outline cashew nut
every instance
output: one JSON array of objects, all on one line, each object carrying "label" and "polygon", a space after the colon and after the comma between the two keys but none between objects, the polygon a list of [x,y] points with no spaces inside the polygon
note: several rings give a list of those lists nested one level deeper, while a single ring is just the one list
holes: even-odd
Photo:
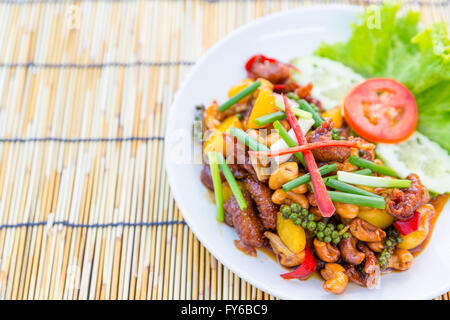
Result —
[{"label": "cashew nut", "polygon": [[361,241],[370,242],[374,242],[381,241],[387,234],[381,229],[360,218],[355,218],[352,222],[349,227],[350,231],[354,237]]},{"label": "cashew nut", "polygon": [[271,175],[269,179],[269,187],[274,190],[279,188],[284,184],[298,177],[298,166],[296,162],[287,162],[282,164],[271,174]]},{"label": "cashew nut", "polygon": [[365,255],[364,271],[366,275],[365,278],[365,286],[370,289],[379,288],[380,286],[380,278],[381,276],[380,267],[378,263],[378,260],[375,255],[366,245],[359,241],[358,245],[358,249],[362,251]]},{"label": "cashew nut", "polygon": [[358,167],[352,164],[347,160],[349,159],[346,159],[343,164],[342,168],[339,170],[344,171],[350,172],[353,171],[358,170]]},{"label": "cashew nut", "polygon": [[[292,189],[291,191],[297,194],[305,194],[308,190],[307,185],[305,184],[303,184],[297,187]],[[299,176],[303,175],[304,174],[300,174]]]},{"label": "cashew nut", "polygon": [[293,267],[299,265],[304,262],[305,256],[305,249],[297,254],[293,253],[283,242],[279,236],[273,233],[266,231],[264,234],[269,240],[272,248],[275,254],[279,255],[280,263],[284,266],[289,267]]},{"label": "cashew nut", "polygon": [[272,199],[271,197],[273,203],[280,205],[284,203],[287,198],[287,194],[284,190],[280,188],[281,189],[277,189],[272,195]]},{"label": "cashew nut", "polygon": [[324,290],[331,293],[338,294],[342,293],[345,289],[348,283],[348,278],[345,273],[345,269],[340,265],[336,263],[326,263],[324,269],[320,270],[320,273],[326,281],[323,285]]},{"label": "cashew nut", "polygon": [[309,203],[305,195],[301,194],[297,194],[291,191],[288,191],[287,194],[287,198],[295,203],[299,203],[300,204],[302,208],[307,209],[309,208]]},{"label": "cashew nut", "polygon": [[419,229],[407,235],[402,236],[403,241],[398,246],[398,248],[410,250],[417,247],[423,243],[426,239],[429,233],[430,227],[430,219],[434,216],[435,212],[435,207],[431,204],[426,204],[415,210],[420,213],[420,218],[419,225]]},{"label": "cashew nut", "polygon": [[323,218],[321,213],[318,207],[310,207],[309,212],[310,213],[314,214],[315,218],[314,217],[314,221],[318,221],[322,219]]},{"label": "cashew nut", "polygon": [[351,204],[340,203],[338,202],[333,202],[335,206],[337,212],[341,218],[352,219],[358,216],[359,212],[359,206]]},{"label": "cashew nut", "polygon": [[310,192],[307,196],[309,203],[312,206],[317,207],[317,203],[314,193]]},{"label": "cashew nut", "polygon": [[304,250],[299,253],[295,254],[294,252],[292,255],[287,255],[283,253],[281,253],[279,254],[280,264],[287,267],[292,267],[297,266],[304,262],[305,258],[305,252]]},{"label": "cashew nut", "polygon": [[365,254],[361,252],[359,252],[356,248],[356,240],[357,239],[352,236],[351,235],[348,239],[344,239],[340,241],[339,246],[339,248],[341,252],[342,258],[347,262],[351,264],[358,265],[362,263],[365,258]]},{"label": "cashew nut", "polygon": [[391,256],[388,261],[388,263],[387,268],[391,268],[396,270],[403,271],[408,270],[411,266],[413,262],[414,258],[412,254],[407,250],[405,249],[401,249],[397,248]]},{"label": "cashew nut", "polygon": [[309,205],[307,198],[302,194],[297,194],[291,191],[286,192],[282,189],[280,188],[275,191],[272,195],[272,202],[273,202],[280,205],[284,203],[298,203],[300,204],[302,208],[308,209]]},{"label": "cashew nut", "polygon": [[373,251],[376,252],[382,252],[383,248],[384,250],[384,245],[381,240],[377,242],[367,242],[368,247]]},{"label": "cashew nut", "polygon": [[322,261],[327,262],[335,262],[339,259],[340,255],[340,251],[332,245],[329,243],[324,242],[320,241],[315,238],[313,243],[314,245],[315,251],[317,255]]}]

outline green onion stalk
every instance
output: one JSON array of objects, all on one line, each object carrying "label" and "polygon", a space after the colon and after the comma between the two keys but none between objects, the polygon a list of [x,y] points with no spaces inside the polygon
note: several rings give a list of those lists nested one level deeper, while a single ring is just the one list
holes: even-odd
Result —
[{"label": "green onion stalk", "polygon": [[371,161],[352,155],[351,155],[348,160],[351,164],[355,165],[362,168],[366,168],[371,170],[374,172],[384,175],[395,177],[397,176],[397,173],[392,169],[388,167],[379,165]]},{"label": "green onion stalk", "polygon": [[320,115],[317,108],[313,105],[310,105],[306,100],[302,99],[301,99],[295,94],[291,93],[287,94],[288,98],[295,100],[299,105],[299,108],[303,110],[312,114],[312,118],[313,118],[315,122],[313,126],[316,128],[320,126],[324,120]]},{"label": "green onion stalk", "polygon": [[221,222],[225,221],[224,220],[223,195],[222,185],[217,157],[218,153],[216,152],[208,152],[209,165],[211,170],[211,174],[213,183],[215,199],[216,207],[217,211],[216,215],[216,219]]},{"label": "green onion stalk", "polygon": [[409,188],[411,185],[411,181],[406,179],[393,179],[385,177],[366,176],[358,174],[342,171],[337,171],[338,180],[344,182],[352,184],[366,186],[370,187],[387,188]]},{"label": "green onion stalk", "polygon": [[381,209],[385,209],[385,201],[383,197],[365,196],[361,195],[342,192],[328,191],[328,193],[332,201],[349,204],[353,204],[355,205],[376,208]]},{"label": "green onion stalk", "polygon": [[230,169],[226,163],[224,158],[222,154],[220,153],[216,153],[217,157],[217,162],[218,162],[222,172],[226,179],[235,198],[238,203],[241,210],[243,210],[247,208],[247,204],[244,198],[241,190]]},{"label": "green onion stalk", "polygon": [[282,111],[278,111],[255,119],[254,122],[259,126],[261,126],[266,125],[278,120],[282,120],[286,118],[286,114]]},{"label": "green onion stalk", "polygon": [[384,198],[380,196],[372,193],[368,191],[362,189],[351,185],[341,181],[339,181],[335,179],[330,179],[326,178],[325,181],[326,186],[344,192],[352,194],[361,195],[366,196]]},{"label": "green onion stalk", "polygon": [[224,112],[227,110],[242,99],[255,91],[261,84],[261,82],[262,81],[258,80],[253,83],[238,93],[222,104],[218,108],[220,112]]},{"label": "green onion stalk", "polygon": [[[293,107],[291,107],[292,110],[295,116],[306,119],[310,119],[313,118],[313,114],[307,111],[308,110],[303,110],[299,108]],[[276,106],[281,110],[284,112],[285,112],[285,107],[282,101],[276,100]]]},{"label": "green onion stalk", "polygon": [[[307,183],[311,181],[311,177],[309,173],[308,173],[290,181],[286,183],[282,186],[283,191],[287,192],[303,184]],[[323,166],[318,169],[319,172],[322,176],[329,173],[334,171],[338,169],[336,163],[332,163],[334,164],[328,164]]]},{"label": "green onion stalk", "polygon": [[250,148],[251,150],[258,151],[269,151],[269,148],[255,139],[249,136],[247,133],[242,130],[238,128],[233,128],[230,130],[230,134],[235,137],[240,141]]}]

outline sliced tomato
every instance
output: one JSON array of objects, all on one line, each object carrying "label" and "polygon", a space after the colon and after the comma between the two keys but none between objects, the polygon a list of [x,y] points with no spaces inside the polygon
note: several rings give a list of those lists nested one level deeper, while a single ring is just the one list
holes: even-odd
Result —
[{"label": "sliced tomato", "polygon": [[414,131],[416,127],[418,119],[418,114],[417,105],[414,97],[410,91],[402,84],[394,79],[386,78],[374,78],[365,81],[352,88],[345,98],[343,106],[344,116],[347,122],[356,133],[365,139],[373,142],[396,143],[407,139]]}]

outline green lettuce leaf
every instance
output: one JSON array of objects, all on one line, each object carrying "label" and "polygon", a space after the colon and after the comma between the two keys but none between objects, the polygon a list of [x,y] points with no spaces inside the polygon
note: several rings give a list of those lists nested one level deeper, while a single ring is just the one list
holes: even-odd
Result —
[{"label": "green lettuce leaf", "polygon": [[340,62],[366,77],[388,77],[396,79],[406,85],[414,95],[417,101],[419,110],[419,119],[418,130],[432,140],[438,143],[450,152],[450,41],[448,34],[447,26],[444,22],[435,24],[420,31],[419,26],[420,14],[411,10],[402,15],[398,13],[401,5],[397,3],[387,2],[380,7],[368,7],[352,28],[353,32],[348,42],[331,44],[322,43],[314,54]]}]

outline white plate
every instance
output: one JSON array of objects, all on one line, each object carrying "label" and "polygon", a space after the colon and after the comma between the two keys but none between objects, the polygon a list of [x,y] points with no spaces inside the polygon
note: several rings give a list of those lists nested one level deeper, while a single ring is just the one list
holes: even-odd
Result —
[{"label": "white plate", "polygon": [[413,299],[432,298],[450,289],[450,233],[444,228],[450,226],[450,208],[448,204],[439,218],[431,241],[426,250],[416,260],[408,272],[390,274],[382,277],[381,290],[371,290],[349,285],[345,293],[338,296],[326,293],[322,288],[323,281],[313,277],[307,281],[284,280],[278,275],[286,271],[275,262],[259,251],[257,259],[244,254],[234,246],[233,241],[237,236],[233,229],[215,221],[215,207],[208,199],[206,189],[199,180],[201,165],[179,160],[190,141],[189,135],[194,118],[195,105],[203,103],[207,105],[214,99],[225,101],[228,88],[245,78],[244,62],[252,55],[260,53],[285,61],[300,55],[312,53],[322,40],[329,42],[344,40],[350,35],[350,24],[361,9],[353,6],[313,6],[279,13],[259,19],[235,31],[213,46],[194,66],[180,88],[171,107],[167,126],[165,152],[165,162],[170,184],[176,201],[187,223],[204,246],[222,263],[239,276],[253,285],[277,297],[285,299]]}]

